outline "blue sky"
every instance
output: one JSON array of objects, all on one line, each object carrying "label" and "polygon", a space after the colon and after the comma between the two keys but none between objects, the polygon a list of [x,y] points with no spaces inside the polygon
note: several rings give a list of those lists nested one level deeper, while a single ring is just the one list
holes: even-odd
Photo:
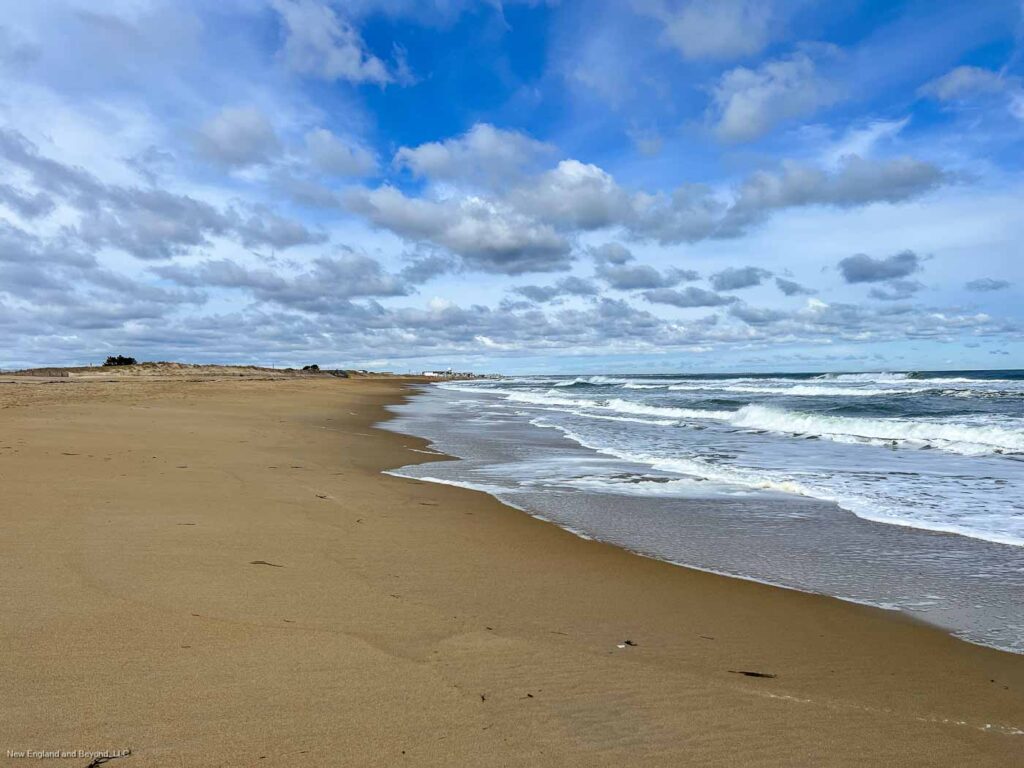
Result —
[{"label": "blue sky", "polygon": [[0,367],[96,362],[113,353],[148,359],[410,369],[441,366],[500,372],[823,370],[1024,367],[1021,244],[1024,240],[1024,6],[1019,2],[749,2],[745,0],[623,0],[616,2],[229,0],[217,3],[149,0],[51,1],[0,6]]}]

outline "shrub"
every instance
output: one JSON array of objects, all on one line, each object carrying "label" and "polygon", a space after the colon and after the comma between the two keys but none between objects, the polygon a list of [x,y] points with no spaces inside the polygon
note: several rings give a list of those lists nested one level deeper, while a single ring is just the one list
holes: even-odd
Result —
[{"label": "shrub", "polygon": [[103,364],[105,366],[118,366],[135,365],[137,361],[135,358],[118,355],[116,356],[108,356],[106,360]]},{"label": "shrub", "polygon": [[320,370],[318,364],[307,365],[303,366],[302,371],[309,371],[316,372]]}]

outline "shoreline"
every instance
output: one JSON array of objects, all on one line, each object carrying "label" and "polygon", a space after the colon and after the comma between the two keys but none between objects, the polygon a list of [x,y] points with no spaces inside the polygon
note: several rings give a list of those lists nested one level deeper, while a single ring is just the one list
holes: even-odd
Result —
[{"label": "shoreline", "polygon": [[488,751],[512,765],[679,765],[688,760],[707,765],[1013,764],[1024,738],[1024,661],[1019,656],[971,644],[903,614],[672,564],[579,536],[476,491],[385,475],[384,470],[447,458],[428,454],[429,441],[375,427],[392,416],[386,407],[409,396],[410,381],[242,381],[51,385],[46,393],[0,390],[0,458],[8,504],[0,546],[12,585],[3,599],[10,694],[2,707],[0,752],[22,746],[38,749],[126,744],[149,765],[247,765],[261,757],[332,766],[340,753],[355,764],[470,765]]}]

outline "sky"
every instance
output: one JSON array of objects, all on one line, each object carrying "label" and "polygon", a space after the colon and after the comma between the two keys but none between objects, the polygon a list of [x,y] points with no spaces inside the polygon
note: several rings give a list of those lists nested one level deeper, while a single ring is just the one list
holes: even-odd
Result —
[{"label": "sky", "polygon": [[1024,368],[1024,4],[1017,0],[898,2],[735,0],[434,0],[107,0],[0,0],[0,368],[97,363],[116,353],[147,360],[410,370],[440,368],[505,373],[812,371]]}]

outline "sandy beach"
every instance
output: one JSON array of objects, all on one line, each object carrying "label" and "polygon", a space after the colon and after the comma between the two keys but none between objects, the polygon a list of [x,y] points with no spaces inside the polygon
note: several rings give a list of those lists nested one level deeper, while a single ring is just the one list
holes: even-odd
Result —
[{"label": "sandy beach", "polygon": [[[187,375],[174,376],[0,380],[1,665],[0,763],[25,765],[18,752],[132,750],[113,766],[478,766],[1014,766],[1024,753],[1024,657],[972,645],[890,612],[672,566],[578,537],[473,491],[387,476],[381,470],[433,459],[423,441],[373,428],[416,382],[398,379]],[[86,766],[90,758],[68,758],[57,763]]]}]

